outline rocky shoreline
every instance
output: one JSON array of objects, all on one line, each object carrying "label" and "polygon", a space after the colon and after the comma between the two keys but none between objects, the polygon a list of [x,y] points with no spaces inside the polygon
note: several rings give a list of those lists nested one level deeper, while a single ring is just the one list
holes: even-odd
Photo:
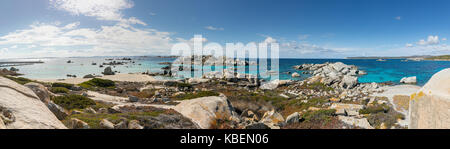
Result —
[{"label": "rocky shoreline", "polygon": [[[390,89],[386,85],[375,83],[358,83],[358,77],[367,73],[354,66],[339,62],[319,64],[305,64],[292,67],[312,76],[302,81],[286,80],[276,80],[267,82],[250,75],[243,77],[226,77],[231,76],[242,75],[226,71],[219,73],[214,72],[207,74],[202,78],[194,78],[174,80],[155,80],[147,73],[137,74],[118,74],[101,76],[94,76],[82,79],[74,78],[63,80],[20,80],[16,77],[7,77],[17,82],[14,86],[22,86],[18,83],[23,84],[30,89],[65,127],[72,129],[83,129],[87,128],[100,129],[169,129],[173,128],[182,129],[200,128],[205,129],[351,129],[359,128],[366,129],[396,129],[407,128],[407,112],[398,109],[397,100],[382,94]],[[4,117],[0,127],[13,128],[16,121],[6,123]],[[0,105],[3,111],[14,110],[4,106],[0,98]],[[83,103],[71,103],[81,99]],[[13,111],[10,115],[20,116]],[[10,80],[7,84],[14,84]]]}]

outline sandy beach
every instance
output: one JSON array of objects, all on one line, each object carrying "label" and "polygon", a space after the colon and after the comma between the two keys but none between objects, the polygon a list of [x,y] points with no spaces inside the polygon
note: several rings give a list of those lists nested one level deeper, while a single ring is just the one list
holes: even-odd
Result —
[{"label": "sandy beach", "polygon": [[[134,82],[147,82],[156,81],[156,79],[150,76],[141,74],[118,74],[114,75],[109,75],[100,77],[98,78],[111,80],[115,81]],[[61,83],[78,84],[91,80],[91,78],[69,78],[65,79],[37,79],[37,81],[44,82],[53,83],[57,82]]]}]

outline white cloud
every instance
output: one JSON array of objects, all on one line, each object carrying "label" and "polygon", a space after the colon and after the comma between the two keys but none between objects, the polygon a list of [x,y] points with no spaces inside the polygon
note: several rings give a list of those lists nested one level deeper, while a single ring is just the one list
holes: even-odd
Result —
[{"label": "white cloud", "polygon": [[70,24],[69,24],[63,27],[65,28],[62,29],[72,29],[78,27],[80,24],[80,22],[75,22]]},{"label": "white cloud", "polygon": [[276,43],[277,41],[277,40],[271,37],[267,37],[264,41],[264,43]]},{"label": "white cloud", "polygon": [[132,17],[128,19],[124,18],[122,12],[124,9],[128,9],[134,6],[133,2],[129,0],[49,0],[51,5],[56,8],[60,10],[66,11],[74,15],[82,15],[86,16],[95,17],[100,20],[115,21],[119,21],[123,23],[133,24],[137,24],[146,25],[144,22]]},{"label": "white cloud", "polygon": [[220,27],[207,26],[204,28],[208,30],[218,31],[222,31],[225,29]]},{"label": "white cloud", "polygon": [[421,41],[420,39],[418,43],[417,41],[417,44],[422,46],[427,45],[435,45],[439,44],[440,40],[439,42],[439,38],[438,36],[434,36],[430,35],[427,40],[422,39]]},{"label": "white cloud", "polygon": [[[168,53],[167,49],[171,48],[172,40],[169,32],[163,32],[153,29],[140,29],[129,26],[123,26],[119,23],[112,26],[103,26],[99,29],[89,28],[78,28],[79,23],[75,22],[64,26],[51,24],[39,23],[32,24],[29,28],[15,31],[0,37],[0,46],[8,46],[19,45],[20,49],[15,51],[19,52],[28,51],[32,49],[38,49],[38,51],[33,51],[35,55],[27,55],[34,57],[44,56],[57,57],[71,56],[118,55],[149,55],[164,54]],[[21,57],[27,56],[26,53],[25,55],[21,55]]]},{"label": "white cloud", "polygon": [[413,47],[413,44],[408,43],[404,46],[409,47]]},{"label": "white cloud", "polygon": [[400,17],[402,16],[398,16],[393,19],[399,20],[403,19]]},{"label": "white cloud", "polygon": [[0,50],[0,58],[5,56],[6,54],[9,50],[8,48],[3,48],[1,49]]},{"label": "white cloud", "polygon": [[[290,41],[284,42],[282,39],[280,42],[280,56],[283,57],[291,58],[306,57],[314,57],[318,58],[319,57],[323,57],[329,55],[334,55],[349,51],[349,49],[347,48],[328,48],[326,47],[313,44],[304,43],[300,43],[296,41]],[[267,43],[274,43],[278,42],[277,39],[273,38],[274,37],[267,36],[265,40],[262,42]]]},{"label": "white cloud", "polygon": [[447,40],[447,38],[443,38],[440,40],[445,41]]}]

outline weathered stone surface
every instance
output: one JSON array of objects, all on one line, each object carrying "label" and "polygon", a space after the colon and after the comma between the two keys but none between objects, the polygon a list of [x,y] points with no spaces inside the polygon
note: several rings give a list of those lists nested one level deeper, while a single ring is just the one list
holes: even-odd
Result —
[{"label": "weathered stone surface", "polygon": [[6,125],[4,123],[2,118],[0,118],[0,129],[7,129]]},{"label": "weathered stone surface", "polygon": [[295,123],[299,122],[301,117],[299,113],[297,112],[295,112],[293,113],[286,118],[286,123],[289,124]]},{"label": "weathered stone surface", "polygon": [[7,111],[9,116],[14,117],[11,122],[6,122],[6,128],[15,129],[64,129],[66,128],[48,108],[32,90],[26,87],[8,79],[0,77],[0,109],[3,111]]},{"label": "weathered stone surface", "polygon": [[106,129],[114,129],[115,128],[114,124],[106,119],[102,119],[104,120],[101,120],[100,125],[101,128]]},{"label": "weathered stone surface", "polygon": [[366,118],[362,118],[360,119],[352,117],[340,116],[338,116],[338,119],[343,122],[349,125],[351,125],[366,129],[373,129],[373,128],[367,120]]},{"label": "weathered stone surface", "polygon": [[187,83],[192,84],[196,84],[209,82],[211,80],[209,79],[195,78],[189,78],[187,81]]},{"label": "weathered stone surface", "polygon": [[359,110],[363,109],[364,107],[363,105],[351,104],[335,103],[333,103],[330,107],[330,109],[336,109],[336,114],[339,115],[344,115],[344,112],[347,115],[351,116],[355,116],[359,114]]},{"label": "weathered stone surface", "polygon": [[96,114],[97,113],[93,108],[89,107],[83,110],[87,113]]},{"label": "weathered stone surface", "polygon": [[52,113],[60,120],[63,120],[69,115],[67,110],[66,110],[62,107],[56,104],[51,101],[47,104],[47,106]]},{"label": "weathered stone surface", "polygon": [[300,74],[296,72],[291,75],[293,78],[300,77]]},{"label": "weathered stone surface", "polygon": [[211,122],[218,116],[224,117],[228,117],[233,115],[233,109],[230,102],[228,101],[226,97],[221,97],[214,96],[210,97],[206,97],[200,98],[184,101],[173,108],[184,116],[190,119],[195,123],[202,129],[206,129],[210,128]]},{"label": "weathered stone surface", "polygon": [[400,80],[400,83],[411,84],[416,84],[417,83],[417,79],[416,76],[412,76],[414,77],[405,77]]},{"label": "weathered stone surface", "polygon": [[135,120],[131,120],[128,125],[128,129],[143,129],[144,127],[139,124],[139,121]]},{"label": "weathered stone surface", "polygon": [[38,83],[32,82],[26,84],[23,86],[25,86],[31,89],[39,98],[43,103],[47,104],[50,100],[50,93],[44,85]]},{"label": "weathered stone surface", "polygon": [[409,109],[410,122],[408,128],[413,129],[450,129],[450,69],[445,69],[435,74],[418,92],[411,95],[411,99]]},{"label": "weathered stone surface", "polygon": [[69,122],[68,127],[71,129],[89,129],[90,127],[87,123],[78,119],[74,118],[72,118]]},{"label": "weathered stone surface", "polygon": [[104,70],[103,75],[115,75],[115,73],[113,72],[111,67],[106,67]]},{"label": "weathered stone surface", "polygon": [[285,121],[282,115],[274,110],[270,110],[272,111],[267,111],[263,116],[260,121],[260,122],[265,124],[271,128],[272,129],[277,129],[281,128],[278,126]]},{"label": "weathered stone surface", "polygon": [[358,78],[353,76],[346,76],[348,75],[344,76],[340,84],[341,87],[343,88],[350,89],[354,87],[358,84]]},{"label": "weathered stone surface", "polygon": [[122,121],[114,125],[114,128],[117,129],[127,129],[128,127],[126,121]]},{"label": "weathered stone surface", "polygon": [[274,80],[272,81],[263,83],[260,87],[260,89],[267,90],[272,90],[278,87],[280,83],[280,80]]}]

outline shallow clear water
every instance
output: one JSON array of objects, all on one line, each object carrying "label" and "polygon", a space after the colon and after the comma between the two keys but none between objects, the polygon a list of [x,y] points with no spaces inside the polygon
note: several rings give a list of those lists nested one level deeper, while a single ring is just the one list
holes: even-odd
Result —
[{"label": "shallow clear water", "polygon": [[[432,76],[434,74],[442,70],[450,67],[450,61],[411,61],[403,62],[398,59],[391,59],[384,62],[380,62],[373,59],[362,60],[360,59],[295,59],[280,59],[280,72],[284,72],[288,71],[293,72],[300,72],[302,71],[297,71],[292,68],[293,65],[297,65],[305,63],[313,63],[338,62],[342,62],[349,65],[355,65],[359,67],[359,69],[366,71],[369,74],[358,77],[359,82],[367,83],[370,82],[384,82],[391,81],[397,83],[404,77],[417,76],[418,85],[424,85]],[[280,79],[286,79],[291,78],[290,75],[281,73]]]},{"label": "shallow clear water", "polygon": [[[309,75],[303,74],[299,71],[292,68],[292,66],[308,63],[316,63],[316,64],[328,62],[342,62],[349,65],[356,65],[362,70],[366,71],[369,74],[359,77],[359,82],[384,82],[391,81],[395,83],[399,82],[401,78],[411,76],[417,76],[418,81],[418,85],[424,85],[432,76],[434,74],[446,68],[450,68],[450,61],[413,61],[403,62],[400,60],[388,60],[384,62],[379,62],[375,60],[364,60],[342,59],[279,59],[280,68],[280,79],[295,79],[297,80],[309,77]],[[57,58],[39,59],[46,63],[21,66],[15,66],[21,70],[18,72],[25,74],[23,77],[38,79],[57,79],[66,78],[66,74],[76,75],[82,77],[87,74],[100,74],[105,69],[98,66],[104,62],[110,62],[105,60],[105,59],[113,57],[91,57],[87,58]],[[175,60],[174,58],[142,57],[132,57],[135,64],[116,66],[113,70],[123,73],[129,73],[144,72],[148,71],[153,72],[162,72],[161,68],[166,65],[160,65],[161,62],[171,62]],[[297,72],[301,74],[301,78],[291,78],[291,75],[284,72]],[[67,59],[75,62],[73,63],[67,63]],[[251,71],[250,74],[255,74],[257,71]],[[91,65],[94,61],[98,65]]]}]

